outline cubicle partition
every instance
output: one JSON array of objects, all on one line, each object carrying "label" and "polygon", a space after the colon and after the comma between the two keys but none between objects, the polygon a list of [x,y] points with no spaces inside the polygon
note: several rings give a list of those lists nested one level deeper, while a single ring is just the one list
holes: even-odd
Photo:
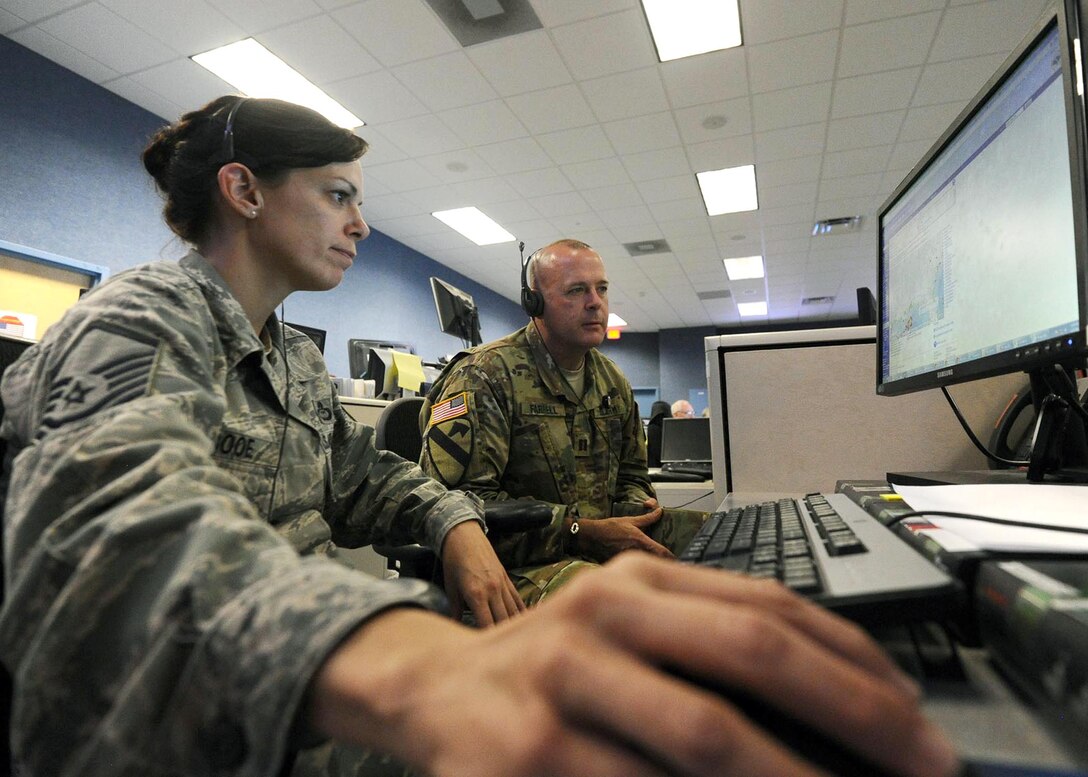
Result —
[{"label": "cubicle partition", "polygon": [[[973,446],[939,390],[888,398],[875,393],[875,326],[846,327],[714,336],[705,338],[707,380],[712,427],[713,477],[719,502],[730,492],[832,492],[839,479],[884,479],[889,471],[979,470],[987,467],[984,457]],[[950,392],[980,439],[988,441],[995,421],[1014,394],[1024,388],[1026,377],[1014,374],[954,387]]]}]

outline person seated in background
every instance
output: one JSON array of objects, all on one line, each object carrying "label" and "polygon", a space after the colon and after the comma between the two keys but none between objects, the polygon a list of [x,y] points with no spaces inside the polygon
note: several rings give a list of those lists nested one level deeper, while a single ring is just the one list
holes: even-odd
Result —
[{"label": "person seated in background", "polygon": [[449,487],[469,491],[486,500],[533,498],[554,504],[551,526],[495,540],[496,551],[527,604],[537,603],[578,574],[629,548],[668,558],[685,546],[705,519],[705,513],[688,510],[662,510],[648,476],[646,440],[631,386],[617,366],[597,349],[605,338],[608,313],[608,281],[601,255],[581,241],[564,238],[531,254],[525,270],[528,324],[516,333],[457,355],[436,380],[420,418],[425,438],[420,462],[425,471]]},{"label": "person seated in background", "polygon": [[[573,774],[812,775],[814,771],[719,695],[707,693],[679,676],[745,691],[811,724],[901,775],[951,776],[957,759],[945,737],[920,714],[915,687],[863,631],[775,585],[631,554],[581,578],[554,601],[489,628],[471,629],[448,617],[442,592],[425,582],[378,580],[328,559],[331,542],[424,537],[447,559],[453,544],[482,551],[466,568],[477,583],[496,562],[480,527],[477,500],[448,492],[410,463],[374,449],[372,431],[345,417],[313,343],[275,320],[273,310],[291,290],[327,290],[339,284],[368,228],[361,215],[363,141],[305,108],[278,101],[222,97],[160,131],[145,151],[144,164],[166,197],[166,221],[195,250],[179,263],[158,263],[119,273],[72,308],[3,377],[3,472],[6,597],[0,615],[0,659],[15,678],[11,735],[14,773],[23,777],[202,776],[283,777],[295,759],[321,743],[385,752],[422,773],[443,777]],[[729,650],[700,650],[688,636],[694,633]]]},{"label": "person seated in background", "polygon": [[671,407],[671,413],[673,418],[694,418],[695,416],[693,405],[687,400],[681,399],[674,402]]}]

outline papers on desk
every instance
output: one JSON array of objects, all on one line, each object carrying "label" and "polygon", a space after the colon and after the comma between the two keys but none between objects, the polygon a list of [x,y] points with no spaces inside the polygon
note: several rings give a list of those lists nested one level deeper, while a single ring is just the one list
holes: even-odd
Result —
[{"label": "papers on desk", "polygon": [[[895,486],[896,492],[916,511],[950,511],[981,515],[994,518],[1088,531],[1088,486],[1023,483],[1017,484],[925,486]],[[906,519],[902,523],[918,534],[930,536],[948,551],[965,552],[980,550],[1023,553],[1088,554],[1088,534],[1023,527],[974,520],[935,516]]]}]

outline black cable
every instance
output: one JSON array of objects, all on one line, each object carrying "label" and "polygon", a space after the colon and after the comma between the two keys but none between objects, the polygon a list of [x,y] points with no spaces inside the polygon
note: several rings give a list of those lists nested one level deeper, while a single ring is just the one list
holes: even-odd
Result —
[{"label": "black cable", "polygon": [[682,504],[676,506],[672,506],[665,509],[682,509],[702,499],[713,495],[715,491],[709,491],[705,493]]},{"label": "black cable", "polygon": [[989,451],[981,442],[973,432],[948,391],[946,387],[942,386],[941,390],[964,430],[974,445],[989,459],[1003,465],[1011,467],[1020,467],[1029,466],[1030,462],[1002,458]]},{"label": "black cable", "polygon": [[1022,528],[1027,528],[1081,534],[1088,534],[1088,528],[1083,529],[1074,527],[1057,526],[1030,522],[1013,520],[952,511],[933,510],[909,511],[895,516],[886,524],[889,528],[909,518],[924,517],[931,516],[956,518],[986,522]]},{"label": "black cable", "polygon": [[283,302],[281,300],[280,311],[280,320],[281,340],[280,351],[284,364],[285,386],[283,402],[284,408],[284,418],[277,461],[273,476],[273,484],[270,496],[268,512],[268,518],[271,522],[275,496],[277,489],[289,420],[290,371],[286,351],[286,334],[284,321],[285,317]]}]

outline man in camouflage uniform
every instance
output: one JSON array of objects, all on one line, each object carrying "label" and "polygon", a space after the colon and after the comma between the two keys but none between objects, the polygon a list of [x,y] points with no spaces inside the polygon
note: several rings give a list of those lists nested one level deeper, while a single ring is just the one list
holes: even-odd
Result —
[{"label": "man in camouflage uniform", "polygon": [[361,622],[394,604],[443,608],[441,593],[418,580],[393,584],[356,573],[329,559],[337,545],[419,542],[437,549],[460,523],[481,520],[478,498],[448,491],[411,464],[373,446],[373,430],[348,418],[334,392],[320,354],[307,337],[270,319],[259,337],[218,273],[195,251],[178,263],[159,263],[128,271],[86,296],[3,376],[3,438],[7,441],[5,525],[5,605],[0,622],[0,654],[19,688],[12,741],[30,774],[137,775],[160,773],[278,775],[286,754],[313,742],[299,718],[307,685],[320,662]]},{"label": "man in camouflage uniform", "polygon": [[561,240],[537,251],[528,261],[525,306],[532,320],[525,328],[492,343],[458,354],[435,383],[421,417],[425,437],[421,463],[424,470],[448,486],[470,491],[487,500],[529,497],[553,503],[553,521],[546,528],[493,540],[497,552],[527,604],[535,603],[580,572],[630,547],[665,556],[686,544],[706,516],[694,511],[666,511],[664,519],[647,473],[645,436],[631,387],[615,364],[596,350],[606,335],[608,282],[600,255],[579,240]]}]

